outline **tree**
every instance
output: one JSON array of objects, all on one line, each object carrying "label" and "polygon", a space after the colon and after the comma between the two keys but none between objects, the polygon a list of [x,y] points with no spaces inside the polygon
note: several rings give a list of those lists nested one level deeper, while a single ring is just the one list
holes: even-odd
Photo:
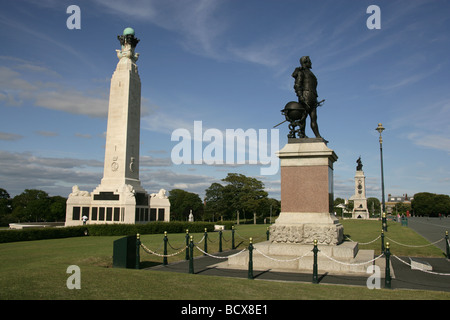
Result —
[{"label": "tree", "polygon": [[177,220],[186,221],[188,217],[191,209],[194,216],[194,220],[198,220],[203,214],[203,204],[198,194],[192,193],[179,189],[174,189],[169,192],[169,199],[171,207],[171,215],[173,219]]},{"label": "tree", "polygon": [[49,210],[48,220],[51,221],[64,221],[66,216],[66,205],[67,199],[63,197],[59,196],[55,196],[50,198],[51,204]]},{"label": "tree", "polygon": [[51,201],[48,195],[45,191],[34,189],[25,189],[25,191],[19,195],[15,196],[12,200],[12,205],[13,209],[12,214],[14,218],[20,221],[48,221],[50,211],[50,207]]},{"label": "tree", "polygon": [[379,214],[381,211],[381,203],[379,199],[374,197],[369,197],[367,200],[367,207],[369,212],[374,215],[375,214]]},{"label": "tree", "polygon": [[225,187],[226,193],[228,193],[228,198],[232,207],[236,210],[241,210],[244,215],[249,212],[252,218],[254,212],[258,211],[260,205],[263,199],[267,198],[268,194],[264,189],[264,184],[255,178],[247,177],[245,175],[233,173],[229,173],[226,178],[221,180],[228,183]]},{"label": "tree", "polygon": [[218,183],[213,183],[209,188],[204,191],[206,191],[205,198],[205,219],[212,219],[213,221],[217,220],[221,217],[227,216],[227,205],[224,196],[224,186]]},{"label": "tree", "polygon": [[9,194],[5,189],[1,188],[0,189],[0,225],[8,225],[10,219],[11,219],[10,215],[12,210],[11,203],[10,195]]},{"label": "tree", "polygon": [[[345,206],[346,207],[345,203],[345,199],[337,197],[334,201],[333,204],[334,209],[338,216],[343,216],[343,210],[344,210],[341,205]],[[346,208],[345,209],[346,211]]]},{"label": "tree", "polygon": [[207,212],[211,214],[224,216],[227,219],[235,219],[238,210],[242,219],[253,217],[253,213],[257,213],[261,217],[267,217],[270,213],[270,206],[272,203],[272,211],[274,202],[268,200],[268,194],[264,189],[264,184],[260,181],[254,178],[248,177],[244,175],[235,173],[229,173],[226,178],[221,180],[227,184],[224,186],[214,182],[206,191],[206,196],[205,200]]},{"label": "tree", "polygon": [[0,217],[4,215],[9,214],[11,211],[11,201],[9,193],[4,189],[2,188],[0,188]]},{"label": "tree", "polygon": [[402,215],[406,215],[407,211],[411,211],[411,205],[412,204],[399,202],[395,204],[394,208],[393,213]]},{"label": "tree", "polygon": [[0,188],[0,225],[6,225],[11,222],[24,221],[31,221],[35,222],[42,221],[64,221],[66,214],[66,198],[59,196],[50,197],[45,191],[34,189],[27,189],[19,195],[16,196],[12,199],[9,198],[9,194],[5,190]]},{"label": "tree", "polygon": [[439,216],[439,214],[444,215],[446,216],[450,214],[450,198],[448,195],[438,194],[439,195],[435,195],[434,200],[433,215],[435,216]]},{"label": "tree", "polygon": [[[272,219],[276,216],[280,214],[281,210],[281,201],[278,200],[273,198],[263,198],[260,202],[260,207],[258,211],[259,212],[261,213],[261,218],[268,218],[272,217]],[[269,222],[269,219],[266,220]]]},{"label": "tree", "polygon": [[425,192],[421,192],[414,195],[414,199],[413,199],[411,204],[413,211],[414,209],[415,214],[423,216],[424,215],[429,215],[432,211],[433,203],[433,199],[434,197],[432,193]]},{"label": "tree", "polygon": [[446,215],[450,215],[450,198],[448,195],[436,194],[425,192],[414,194],[414,198],[411,203],[411,207],[416,215],[427,216],[438,216],[439,214]]}]

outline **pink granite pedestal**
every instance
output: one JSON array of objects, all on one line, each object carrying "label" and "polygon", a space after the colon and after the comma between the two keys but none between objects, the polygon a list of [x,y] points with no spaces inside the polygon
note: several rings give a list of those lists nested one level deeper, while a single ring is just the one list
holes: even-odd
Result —
[{"label": "pink granite pedestal", "polygon": [[270,238],[273,243],[287,243],[310,244],[317,240],[319,244],[334,245],[341,243],[343,239],[343,227],[333,213],[333,164],[337,159],[336,154],[320,139],[292,139],[278,153],[281,169],[281,213],[275,224],[270,227]]}]

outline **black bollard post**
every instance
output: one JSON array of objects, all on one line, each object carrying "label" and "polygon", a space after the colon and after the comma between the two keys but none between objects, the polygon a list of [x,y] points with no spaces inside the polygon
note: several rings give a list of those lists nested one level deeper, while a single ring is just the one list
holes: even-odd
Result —
[{"label": "black bollard post", "polygon": [[186,249],[185,260],[189,260],[189,231],[190,230],[186,229],[186,234],[185,238],[186,242]]},{"label": "black bollard post", "polygon": [[385,238],[384,234],[384,230],[382,228],[381,233],[381,252],[384,253],[385,251],[384,236]]},{"label": "black bollard post", "polygon": [[190,274],[194,274],[194,268],[193,259],[194,261],[193,252],[194,245],[193,240],[193,236],[190,236],[189,251],[189,272]]},{"label": "black bollard post", "polygon": [[141,243],[140,238],[140,234],[137,234],[136,237],[136,260],[135,269],[140,269],[140,249]]},{"label": "black bollard post", "polygon": [[447,259],[450,259],[450,247],[449,238],[448,231],[446,231],[445,239],[446,241],[446,253]]},{"label": "black bollard post", "polygon": [[248,239],[250,240],[249,247],[248,246],[249,254],[248,271],[248,279],[252,280],[254,279],[253,272],[253,249],[252,238]]},{"label": "black bollard post", "polygon": [[167,236],[167,232],[165,230],[164,235],[164,240],[163,238],[164,244],[164,249],[163,256],[164,254],[163,261],[163,265],[167,265],[168,264],[167,257],[167,244],[168,240]]},{"label": "black bollard post", "polygon": [[207,228],[203,229],[205,230],[204,235],[204,253],[205,251],[204,255],[206,255],[207,251],[208,253],[207,248],[207,243],[208,237]]},{"label": "black bollard post", "polygon": [[222,230],[219,230],[219,252],[222,252]]},{"label": "black bollard post", "polygon": [[387,213],[383,212],[382,217],[382,227],[384,231],[388,231],[387,224],[386,214]]},{"label": "black bollard post", "polygon": [[317,284],[319,283],[318,278],[318,272],[317,255],[318,251],[319,251],[317,247],[317,240],[314,240],[314,247],[312,251],[313,251],[314,255],[313,270],[313,274],[312,283]]},{"label": "black bollard post", "polygon": [[234,234],[235,236],[235,229],[233,224],[232,229],[232,248],[234,251],[235,247],[235,239]]},{"label": "black bollard post", "polygon": [[391,289],[391,284],[390,265],[390,254],[391,256],[389,242],[387,242],[386,245],[385,255],[386,259],[385,278],[385,288]]},{"label": "black bollard post", "polygon": [[266,236],[266,240],[269,241],[270,231],[269,232],[269,227],[267,227]]}]

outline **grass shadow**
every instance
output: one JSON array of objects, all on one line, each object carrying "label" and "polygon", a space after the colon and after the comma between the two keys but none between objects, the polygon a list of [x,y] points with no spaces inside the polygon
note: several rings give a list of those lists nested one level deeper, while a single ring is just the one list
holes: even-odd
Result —
[{"label": "grass shadow", "polygon": [[150,268],[153,267],[158,266],[162,264],[161,262],[147,261],[141,261],[140,264],[140,269]]}]

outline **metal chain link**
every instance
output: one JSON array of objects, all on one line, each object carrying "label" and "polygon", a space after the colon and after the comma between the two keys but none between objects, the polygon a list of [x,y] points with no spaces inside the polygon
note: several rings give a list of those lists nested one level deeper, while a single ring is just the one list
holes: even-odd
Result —
[{"label": "metal chain link", "polygon": [[[365,245],[370,244],[378,240],[381,236],[380,234],[377,238],[369,242],[364,243],[358,242],[358,245]],[[352,242],[356,242],[354,241],[348,237],[346,235],[346,239],[350,240]]]},{"label": "metal chain link", "polygon": [[265,257],[271,260],[281,262],[293,262],[291,261],[299,260],[307,255],[311,253],[312,252],[308,252],[303,255],[296,258],[284,260],[276,259],[272,257],[266,256],[263,252],[259,251],[255,246],[254,249],[256,251]]},{"label": "metal chain link", "polygon": [[425,247],[433,245],[438,243],[444,239],[441,239],[433,243],[428,244],[424,245],[408,245],[400,243],[394,240],[389,238],[386,235],[386,238],[395,243],[402,246],[411,247],[419,248],[420,247]]},{"label": "metal chain link", "polygon": [[179,249],[183,248],[183,246],[178,248],[174,248],[171,244],[169,240],[168,242],[169,246],[174,250],[181,250]]},{"label": "metal chain link", "polygon": [[331,257],[330,257],[321,251],[319,249],[319,252],[327,258],[335,262],[343,265],[354,266],[364,265],[370,263],[374,262],[375,261],[384,255],[384,253],[381,254],[377,257],[366,262],[358,263],[347,263],[340,261],[337,260]]},{"label": "metal chain link", "polygon": [[[419,269],[415,269],[413,270],[418,270],[426,273],[445,276],[450,276],[450,273],[440,273],[434,272],[427,270]],[[392,256],[399,260],[401,262],[411,267],[411,264],[408,263],[404,261],[395,255],[392,254]]]},{"label": "metal chain link", "polygon": [[206,252],[197,246],[195,246],[198,250],[204,254],[213,258],[223,259],[227,259],[227,258],[236,256],[241,253],[247,250],[246,248],[245,248],[239,252],[229,256],[218,256],[212,255]]},{"label": "metal chain link", "polygon": [[143,248],[146,253],[155,255],[161,257],[171,257],[177,255],[181,253],[187,249],[187,246],[181,250],[175,253],[167,255],[160,254],[153,251],[149,249],[143,244],[141,242],[141,247]]}]

